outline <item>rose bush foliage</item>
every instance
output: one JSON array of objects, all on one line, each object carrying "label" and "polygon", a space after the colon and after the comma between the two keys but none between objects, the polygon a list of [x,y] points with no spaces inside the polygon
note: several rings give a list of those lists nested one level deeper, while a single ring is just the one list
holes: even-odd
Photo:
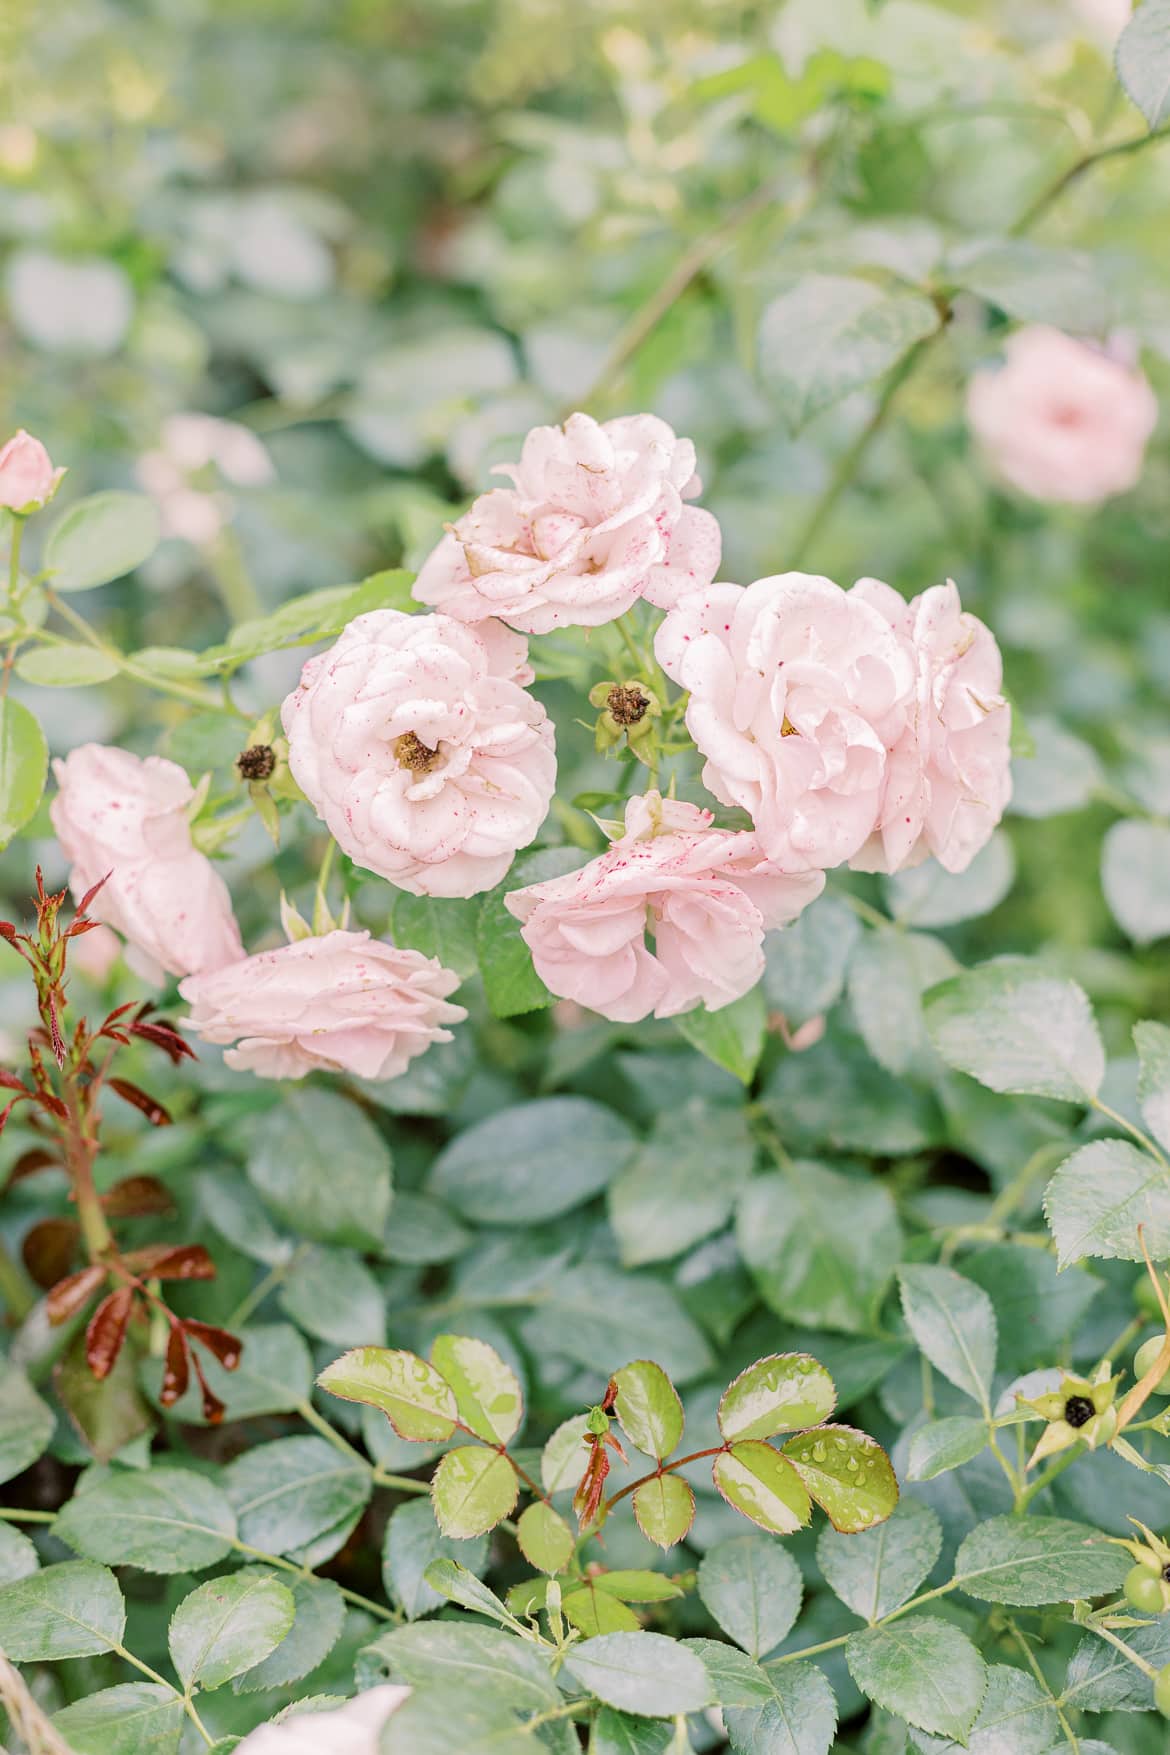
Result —
[{"label": "rose bush foliage", "polygon": [[8,572],[0,730],[4,1022],[0,1084],[0,1737],[16,1751],[633,1755],[1152,1754],[1170,1712],[1170,1048],[1166,986],[1170,637],[1164,594],[1166,5],[1110,9],[786,1],[745,24],[740,9],[674,0],[664,13],[521,4],[341,11],[303,31],[259,5],[115,17],[84,4],[67,28],[17,4],[1,73],[36,119],[0,127],[5,321],[13,336],[0,474]]}]

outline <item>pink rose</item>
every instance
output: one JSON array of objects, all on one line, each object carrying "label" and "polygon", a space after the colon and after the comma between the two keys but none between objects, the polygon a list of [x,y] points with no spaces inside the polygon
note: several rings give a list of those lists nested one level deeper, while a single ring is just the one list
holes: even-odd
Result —
[{"label": "pink rose", "polygon": [[823,872],[781,873],[763,858],[755,835],[712,828],[711,812],[652,793],[628,802],[624,835],[579,871],[510,893],[504,900],[518,920],[538,974],[552,992],[619,1022],[676,1015],[704,1002],[711,1011],[727,1005],[751,989],[762,975],[764,930],[791,920],[824,888]]},{"label": "pink rose", "polygon": [[1145,446],[1157,422],[1158,410],[1153,391],[1140,371],[1107,352],[1050,328],[1036,326],[1019,330],[1005,342],[1006,363],[1000,368],[978,370],[968,386],[967,412],[970,425],[998,476],[1025,494],[1042,501],[1092,504],[1133,489],[1142,471]]},{"label": "pink rose", "polygon": [[52,497],[65,473],[65,468],[54,469],[48,453],[43,444],[22,428],[0,450],[0,506],[23,515],[40,510]]},{"label": "pink rose", "polygon": [[160,970],[179,975],[213,970],[244,956],[228,889],[208,859],[193,846],[187,810],[195,793],[184,770],[172,762],[153,756],[143,760],[123,750],[90,743],[53,762],[58,791],[50,810],[52,824],[71,866],[70,887],[76,899],[107,874],[111,874],[91,905],[91,915],[119,931],[135,949],[130,964],[149,978],[160,979]]},{"label": "pink rose", "polygon": [[994,636],[977,617],[963,612],[954,583],[933,587],[909,603],[887,585],[869,579],[858,582],[853,591],[883,613],[912,654],[916,670],[915,701],[902,735],[889,751],[886,781],[874,835],[852,860],[855,868],[893,872],[933,855],[947,871],[962,872],[990,837],[1010,800],[1010,709],[1001,692],[1002,662]]},{"label": "pink rose", "polygon": [[237,1755],[377,1755],[380,1734],[387,1721],[411,1693],[408,1687],[387,1684],[375,1687],[351,1699],[342,1707],[326,1711],[292,1711],[278,1722],[261,1725],[238,1745]]},{"label": "pink rose", "polygon": [[108,927],[100,925],[70,941],[68,953],[68,965],[71,971],[79,971],[96,985],[103,986],[122,954],[122,945],[116,934]]},{"label": "pink rose", "polygon": [[357,864],[416,894],[463,898],[495,886],[505,874],[516,851],[534,838],[547,812],[556,777],[553,727],[543,708],[520,685],[531,678],[524,640],[494,622],[473,628],[442,614],[413,616],[386,609],[357,617],[331,649],[306,663],[299,687],[283,702],[282,715],[294,777],[340,845]]},{"label": "pink rose", "polygon": [[336,930],[319,937],[308,937],[181,982],[179,991],[192,1007],[188,1023],[198,1036],[215,1044],[234,1044],[223,1057],[230,1066],[274,1079],[299,1078],[314,1070],[347,1072],[366,1079],[393,1079],[433,1043],[452,1039],[445,1025],[462,1021],[467,1012],[446,1000],[459,984],[458,976],[415,950],[401,949],[371,938],[369,932]]},{"label": "pink rose", "polygon": [[425,561],[413,590],[419,600],[469,623],[493,616],[529,634],[542,634],[564,625],[596,626],[622,615],[641,597],[665,609],[683,593],[709,583],[718,568],[721,545],[718,523],[709,513],[683,504],[700,491],[693,445],[651,414],[599,423],[578,412],[562,428],[536,427],[525,439],[519,464],[496,470],[512,477],[514,486],[482,494]]},{"label": "pink rose", "polygon": [[887,752],[900,738],[913,703],[914,657],[879,609],[822,577],[791,573],[759,580],[746,588],[724,583],[686,597],[666,617],[656,637],[656,654],[669,675],[690,693],[685,722],[705,758],[704,783],[723,803],[743,807],[751,816],[763,855],[786,871],[833,867],[856,853],[875,828],[885,785]]}]

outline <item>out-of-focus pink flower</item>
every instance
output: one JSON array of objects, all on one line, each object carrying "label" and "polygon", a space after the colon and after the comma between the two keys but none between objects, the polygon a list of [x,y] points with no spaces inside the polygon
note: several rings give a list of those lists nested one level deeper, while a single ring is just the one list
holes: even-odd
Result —
[{"label": "out-of-focus pink flower", "polygon": [[539,975],[551,991],[616,1021],[633,1022],[653,1013],[662,1018],[686,1011],[703,1002],[713,1011],[744,995],[762,975],[764,930],[791,920],[824,888],[823,872],[782,873],[764,859],[755,835],[713,828],[710,812],[651,793],[628,802],[624,834],[603,854],[576,872],[509,893],[505,905],[519,921]]},{"label": "out-of-focus pink flower", "polygon": [[410,1694],[410,1688],[394,1685],[381,1685],[358,1695],[336,1710],[293,1712],[278,1723],[262,1725],[248,1735],[238,1747],[237,1755],[377,1755],[381,1730],[393,1712],[399,1708]]},{"label": "out-of-focus pink flower", "polygon": [[817,1044],[825,1035],[827,1024],[826,1016],[819,1014],[793,1028],[783,1012],[773,1012],[768,1016],[768,1028],[778,1034],[790,1052],[804,1052]]},{"label": "out-of-focus pink flower", "polygon": [[723,803],[747,809],[764,855],[785,871],[832,867],[853,856],[875,829],[885,782],[887,751],[901,738],[913,700],[915,668],[913,655],[882,613],[855,591],[847,592],[823,577],[793,573],[760,579],[746,588],[724,583],[686,597],[666,617],[656,637],[656,654],[669,675],[690,693],[685,722],[705,758],[704,783]]},{"label": "out-of-focus pink flower", "polygon": [[493,887],[504,876],[516,851],[534,838],[547,812],[556,777],[554,731],[544,709],[517,681],[530,679],[524,640],[496,623],[468,626],[443,614],[414,616],[387,609],[358,616],[331,649],[306,663],[299,686],[281,708],[293,775],[342,848],[357,864],[416,894],[462,898]]},{"label": "out-of-focus pink flower", "polygon": [[349,1073],[368,1079],[393,1079],[433,1043],[452,1039],[446,1025],[462,1021],[467,1012],[447,1001],[460,979],[435,959],[373,939],[369,932],[336,930],[319,937],[307,937],[180,983],[180,992],[192,1007],[188,1025],[202,1038],[216,1044],[233,1044],[224,1056],[228,1065],[274,1079],[299,1078],[316,1069]]},{"label": "out-of-focus pink flower", "polygon": [[561,428],[537,427],[527,435],[518,464],[497,470],[512,477],[514,486],[481,495],[424,562],[413,592],[419,600],[469,623],[493,616],[526,633],[539,634],[567,625],[595,626],[620,616],[641,597],[664,609],[686,591],[708,584],[718,568],[721,546],[719,526],[710,513],[683,504],[700,491],[693,444],[648,413],[600,423],[578,412]]},{"label": "out-of-focus pink flower", "polygon": [[997,642],[983,622],[963,610],[954,582],[932,587],[908,604],[887,584],[866,578],[853,589],[883,614],[912,654],[916,673],[914,705],[901,736],[889,751],[886,776],[875,833],[853,859],[855,868],[893,872],[933,855],[947,871],[962,872],[990,837],[1010,800],[1010,708],[1002,694],[1002,662]]},{"label": "out-of-focus pink flower", "polygon": [[1035,326],[1019,330],[1006,341],[1004,365],[977,371],[968,386],[967,411],[970,425],[996,474],[1023,493],[1040,501],[1094,504],[1132,489],[1141,475],[1146,444],[1158,420],[1157,402],[1146,377],[1126,360],[1051,328]]},{"label": "out-of-focus pink flower", "polygon": [[100,925],[70,941],[68,955],[68,965],[71,970],[78,970],[96,984],[103,984],[122,954],[122,945],[116,934],[108,926]]},{"label": "out-of-focus pink flower", "polygon": [[70,887],[76,900],[109,872],[109,878],[91,903],[90,914],[123,934],[133,948],[129,961],[141,973],[158,980],[160,969],[177,975],[213,970],[244,956],[228,889],[208,859],[193,846],[187,812],[195,793],[185,772],[173,762],[153,756],[143,760],[123,750],[91,743],[79,747],[53,765],[59,790],[49,810],[54,829],[71,864]]},{"label": "out-of-focus pink flower", "polygon": [[136,466],[137,481],[158,503],[164,534],[205,548],[215,542],[234,509],[232,498],[218,489],[219,481],[245,488],[266,486],[275,480],[275,470],[269,452],[256,434],[242,424],[201,413],[186,412],[170,416],[162,424],[160,446],[141,455]]},{"label": "out-of-focus pink flower", "polygon": [[0,506],[22,515],[40,510],[53,496],[65,472],[64,468],[54,469],[47,450],[41,442],[22,428],[0,450]]}]

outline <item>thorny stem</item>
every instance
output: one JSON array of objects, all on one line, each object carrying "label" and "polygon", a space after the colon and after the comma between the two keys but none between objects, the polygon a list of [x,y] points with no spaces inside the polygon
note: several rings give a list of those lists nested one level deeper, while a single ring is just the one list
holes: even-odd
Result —
[{"label": "thorny stem", "polygon": [[71,1072],[65,1083],[64,1100],[68,1114],[62,1130],[66,1164],[72,1184],[84,1241],[91,1261],[100,1262],[112,1248],[113,1238],[94,1182],[93,1165],[99,1143],[88,1127],[89,1117],[87,1099],[100,1082],[100,1074],[84,1097],[78,1089],[76,1072]]}]

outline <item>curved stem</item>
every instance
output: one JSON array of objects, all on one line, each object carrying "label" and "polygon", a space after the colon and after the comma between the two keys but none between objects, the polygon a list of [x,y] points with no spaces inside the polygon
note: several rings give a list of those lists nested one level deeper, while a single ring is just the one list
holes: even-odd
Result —
[{"label": "curved stem", "polygon": [[616,1504],[632,1494],[643,1485],[666,1474],[670,1474],[695,1461],[720,1454],[730,1447],[726,1444],[719,1444],[661,1464],[658,1468],[650,1471],[622,1488],[614,1495],[604,1502],[602,1522]]},{"label": "curved stem", "polygon": [[1146,133],[1086,153],[1063,172],[1045,189],[1034,200],[1011,227],[1011,235],[1018,236],[1029,230],[1069,188],[1097,166],[1112,159],[1133,154],[1148,146],[1170,138],[1170,129]]},{"label": "curved stem", "polygon": [[[292,1573],[301,1578],[310,1578],[315,1576],[310,1568],[301,1566],[281,1556],[271,1554],[245,1543],[237,1538],[231,1543],[234,1550],[261,1564]],[[376,1616],[391,1621],[397,1621],[402,1618],[394,1611],[338,1583],[337,1588],[346,1600]]]},{"label": "curved stem", "polygon": [[[101,636],[59,595],[46,586],[45,594],[52,607],[85,642],[101,653],[123,674],[155,691],[192,704],[204,710],[225,710],[223,701],[208,692],[185,684],[178,680],[156,677]],[[232,711],[243,721],[248,716],[233,706]]]},{"label": "curved stem", "polygon": [[1170,1168],[1165,1155],[1154,1141],[1140,1128],[1131,1122],[1121,1113],[1102,1101],[1098,1096],[1091,1099],[1091,1107],[1123,1129],[1165,1168]]},{"label": "curved stem", "polygon": [[112,1649],[122,1659],[157,1684],[167,1688],[177,1699],[181,1700],[185,1711],[209,1748],[213,1746],[215,1740],[206,1729],[190,1697],[181,1693],[164,1677],[123,1646],[115,1645]]}]

